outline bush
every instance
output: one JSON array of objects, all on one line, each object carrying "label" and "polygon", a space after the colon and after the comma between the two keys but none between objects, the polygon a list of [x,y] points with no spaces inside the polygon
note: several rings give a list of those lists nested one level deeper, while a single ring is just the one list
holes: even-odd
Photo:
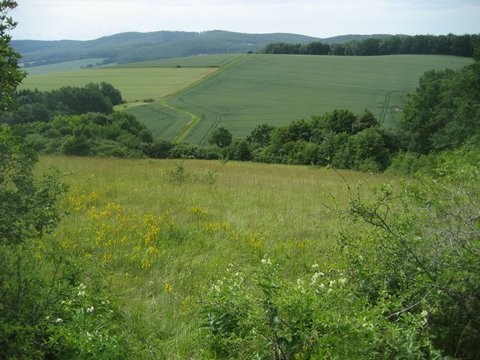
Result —
[{"label": "bush", "polygon": [[365,201],[358,197],[352,200],[349,212],[356,219],[362,220],[366,227],[343,235],[343,250],[348,260],[350,277],[358,284],[357,293],[368,296],[370,303],[375,303],[386,296],[392,300],[386,304],[385,312],[393,322],[401,316],[425,315],[425,330],[436,347],[446,354],[456,358],[474,359],[478,357],[478,345],[480,341],[480,317],[478,311],[480,307],[480,222],[478,216],[478,205],[480,201],[480,187],[478,181],[480,174],[480,154],[477,149],[455,152],[436,156],[436,165],[419,171],[416,178],[404,183],[399,191],[394,191],[392,187],[386,186],[377,190],[373,201]]},{"label": "bush", "polygon": [[369,306],[366,298],[355,293],[356,284],[350,282],[345,274],[339,271],[322,272],[318,264],[313,264],[306,274],[292,283],[281,272],[281,266],[265,256],[255,269],[242,270],[231,265],[222,278],[212,283],[202,302],[203,334],[207,348],[205,350],[209,358],[224,359],[326,359],[339,358],[372,359],[426,357],[439,354],[431,349],[431,343],[423,331],[424,325],[422,314],[400,317],[395,323],[382,316],[383,302],[379,302],[376,306]]},{"label": "bush", "polygon": [[65,190],[64,186],[59,183],[56,173],[45,175],[38,179],[34,178],[34,167],[37,161],[37,156],[31,149],[27,148],[20,140],[13,137],[5,130],[0,130],[0,243],[7,245],[20,243],[26,240],[38,237],[54,228],[60,217],[55,203]]},{"label": "bush", "polygon": [[0,272],[0,358],[18,359],[98,358],[102,359],[121,358],[125,356],[125,340],[120,329],[115,324],[114,317],[118,313],[108,298],[101,271],[91,262],[76,258],[50,236],[48,240],[43,236],[55,228],[61,214],[57,203],[67,188],[60,183],[58,174],[54,173],[35,178],[34,167],[37,161],[36,155],[18,139],[10,135],[7,130],[1,129],[0,134],[0,261],[2,268]]}]

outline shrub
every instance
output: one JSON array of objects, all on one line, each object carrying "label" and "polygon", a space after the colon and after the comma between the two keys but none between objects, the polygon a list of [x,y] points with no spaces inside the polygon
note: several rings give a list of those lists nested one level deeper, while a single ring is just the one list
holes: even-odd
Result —
[{"label": "shrub", "polygon": [[423,331],[424,325],[422,314],[403,316],[393,323],[382,315],[385,299],[381,299],[376,306],[369,306],[366,296],[360,296],[355,292],[356,284],[349,281],[346,274],[339,271],[322,272],[318,264],[314,264],[304,276],[293,282],[288,280],[282,273],[281,266],[265,256],[259,265],[245,271],[232,265],[227,269],[224,277],[212,283],[202,302],[203,332],[208,357],[220,359],[297,359],[352,358],[359,359],[425,357],[437,355]]},{"label": "shrub", "polygon": [[436,166],[427,168],[424,173],[418,172],[418,178],[404,183],[397,192],[390,185],[378,189],[373,200],[367,201],[358,197],[353,199],[349,211],[354,218],[368,225],[360,230],[356,226],[354,232],[345,234],[343,238],[343,249],[349,264],[349,274],[358,284],[357,293],[366,295],[373,304],[386,296],[393,300],[386,303],[385,314],[394,322],[399,316],[425,314],[425,330],[436,347],[445,353],[456,358],[474,359],[478,357],[478,344],[480,340],[480,317],[477,311],[480,307],[480,222],[478,216],[478,205],[480,201],[480,187],[478,183],[480,154],[477,150],[438,155]]}]

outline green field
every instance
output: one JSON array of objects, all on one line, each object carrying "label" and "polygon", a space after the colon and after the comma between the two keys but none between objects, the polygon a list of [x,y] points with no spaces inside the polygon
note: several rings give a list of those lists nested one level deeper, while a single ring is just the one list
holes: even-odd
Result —
[{"label": "green field", "polygon": [[62,71],[50,73],[31,75],[26,77],[19,89],[37,89],[42,91],[46,91],[59,88],[65,86],[76,86],[81,87],[91,82],[98,83],[103,81],[110,83],[121,91],[124,99],[129,102],[140,101],[148,99],[160,100],[166,96],[186,87],[217,70],[212,68],[133,68],[129,69],[125,68],[98,68],[96,69],[86,69],[71,71]]},{"label": "green field", "polygon": [[200,68],[209,67],[220,67],[228,63],[238,57],[240,55],[234,54],[216,54],[214,55],[204,55],[175,58],[171,58],[159,60],[124,64],[115,66],[115,68],[153,68],[188,67]]},{"label": "green field", "polygon": [[94,65],[104,60],[103,58],[90,58],[88,59],[78,60],[60,63],[32,67],[24,68],[25,72],[29,75],[34,75],[52,73],[66,71],[74,70],[78,70],[86,67],[90,65]]},{"label": "green field", "polygon": [[[358,114],[367,108],[375,113],[385,126],[393,126],[401,117],[406,95],[417,87],[419,77],[425,72],[432,69],[459,68],[471,63],[472,59],[446,56],[402,55],[388,56],[350,57],[283,55],[238,55],[225,54],[168,59],[104,68],[62,71],[60,67],[54,72],[31,74],[24,81],[20,88],[49,90],[63,86],[82,86],[89,82],[109,82],[122,91],[123,96],[129,103],[116,108],[132,113],[150,128],[155,136],[161,136],[167,139],[204,144],[213,128],[220,126],[230,129],[235,136],[245,136],[257,125],[265,123],[277,126],[314,115],[319,115],[337,108],[347,108]],[[144,99],[152,99],[156,102],[144,103]]]},{"label": "green field", "polygon": [[416,88],[419,77],[426,71],[431,69],[458,68],[471,63],[471,59],[440,56],[402,56],[356,57],[266,55],[248,55],[237,63],[198,85],[178,94],[169,100],[170,105],[192,112],[201,118],[201,122],[186,138],[187,142],[200,143],[204,142],[212,129],[218,126],[228,127],[235,136],[245,136],[258,124],[267,123],[273,125],[285,124],[295,120],[325,113],[336,108],[347,108],[358,114],[365,109],[371,110],[387,125],[396,121],[401,112],[405,95]]}]

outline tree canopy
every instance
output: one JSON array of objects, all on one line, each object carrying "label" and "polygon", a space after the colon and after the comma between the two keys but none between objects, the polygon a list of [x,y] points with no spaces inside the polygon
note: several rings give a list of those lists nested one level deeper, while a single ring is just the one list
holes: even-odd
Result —
[{"label": "tree canopy", "polygon": [[17,7],[17,1],[4,0],[0,2],[0,114],[6,110],[12,109],[15,105],[15,98],[14,94],[17,87],[21,82],[25,76],[25,73],[21,71],[18,66],[18,60],[21,56],[16,52],[14,51],[10,45],[11,37],[8,32],[15,28],[16,24],[11,17],[7,16],[9,11]]}]

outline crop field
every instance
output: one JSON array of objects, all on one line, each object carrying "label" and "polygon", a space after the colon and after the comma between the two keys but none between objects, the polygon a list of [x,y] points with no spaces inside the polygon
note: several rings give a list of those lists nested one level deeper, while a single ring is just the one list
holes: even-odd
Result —
[{"label": "crop field", "polygon": [[24,68],[23,70],[30,75],[34,75],[50,73],[82,69],[90,65],[95,65],[105,59],[102,58],[90,58],[88,59],[78,60],[60,63],[39,66]]},{"label": "crop field", "polygon": [[[91,263],[96,275],[108,280],[110,300],[119,306],[122,313],[122,328],[129,333],[137,351],[131,358],[154,359],[192,358],[198,346],[199,312],[202,295],[206,292],[211,280],[221,278],[228,267],[256,266],[266,254],[283,262],[286,276],[294,279],[314,263],[327,270],[335,261],[339,215],[330,208],[345,206],[348,200],[347,188],[341,176],[333,170],[306,167],[211,161],[133,160],[63,157],[41,157],[39,171],[55,166],[65,175],[62,179],[71,186],[63,205],[69,212],[54,233],[37,246],[40,257],[42,247],[72,254],[80,261]],[[373,185],[395,180],[387,176],[344,171],[340,174],[354,187],[363,192]]]},{"label": "crop field", "polygon": [[441,56],[405,56],[351,57],[280,55],[250,55],[198,85],[176,95],[168,101],[175,107],[186,109],[200,117],[201,121],[186,138],[187,142],[200,143],[205,142],[211,130],[218,126],[223,126],[231,130],[235,136],[245,136],[257,125],[264,123],[279,125],[327,112],[337,108],[347,108],[358,114],[367,108],[375,113],[387,126],[396,121],[401,112],[405,95],[416,88],[419,77],[426,71],[433,69],[458,68],[470,63],[472,59]]},{"label": "crop field", "polygon": [[110,83],[121,91],[125,100],[130,102],[141,101],[148,99],[158,100],[190,85],[217,70],[213,68],[98,68],[96,69],[86,69],[71,71],[63,71],[31,75],[26,77],[19,89],[37,89],[42,91],[46,91],[59,88],[65,86],[76,86],[81,87],[91,82],[96,83],[105,82]]},{"label": "crop field", "polygon": [[[132,113],[152,130],[153,134],[170,140],[204,144],[214,127],[225,126],[236,136],[245,136],[257,125],[265,123],[277,126],[314,115],[319,115],[337,108],[347,108],[358,114],[367,108],[379,117],[384,126],[392,126],[402,117],[402,110],[407,94],[416,88],[419,78],[424,72],[432,69],[459,68],[471,63],[472,59],[446,56],[402,55],[388,56],[350,57],[284,55],[237,55],[225,54],[169,59],[124,65],[115,67],[77,70],[33,73],[26,78],[20,88],[49,90],[63,86],[82,86],[90,82],[106,81],[119,88],[128,103],[117,108]],[[155,102],[145,103],[146,98]]]},{"label": "crop field", "polygon": [[188,67],[200,68],[209,67],[220,67],[228,63],[241,55],[233,54],[217,54],[215,55],[204,55],[175,58],[171,58],[159,60],[117,65],[114,68],[153,68]]}]

